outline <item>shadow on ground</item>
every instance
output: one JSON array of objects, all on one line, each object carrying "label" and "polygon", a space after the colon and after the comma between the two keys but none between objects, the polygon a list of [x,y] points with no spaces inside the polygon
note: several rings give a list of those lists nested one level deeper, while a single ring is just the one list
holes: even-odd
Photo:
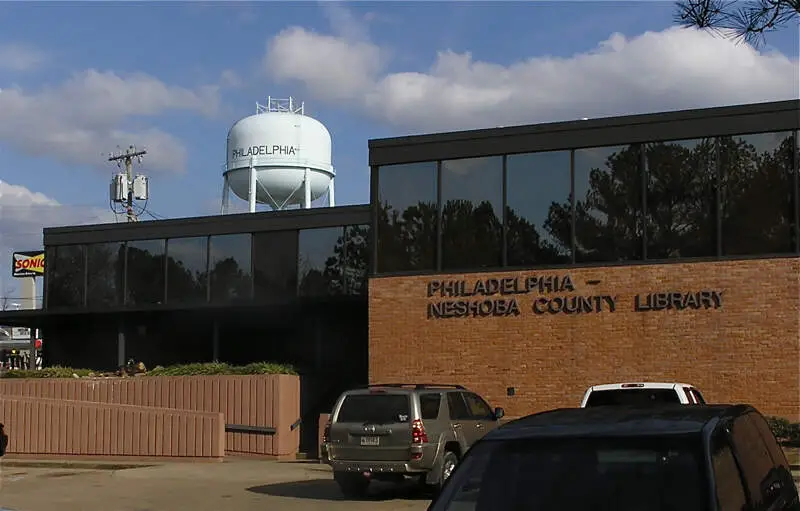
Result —
[{"label": "shadow on ground", "polygon": [[[271,484],[246,488],[250,492],[272,496],[315,500],[340,501],[347,501],[342,495],[337,484],[331,480],[320,479]],[[394,485],[389,483],[373,482],[370,487],[367,497],[361,500],[369,501],[402,500],[431,500],[431,494],[419,485],[413,484]]]}]

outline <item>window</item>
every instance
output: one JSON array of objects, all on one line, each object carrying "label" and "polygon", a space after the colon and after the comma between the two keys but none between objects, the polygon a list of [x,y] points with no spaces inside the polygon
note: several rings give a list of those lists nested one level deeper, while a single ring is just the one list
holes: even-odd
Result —
[{"label": "window", "polygon": [[344,400],[338,412],[336,421],[340,423],[374,423],[379,424],[408,422],[410,415],[409,398],[407,394],[356,394],[348,395]]},{"label": "window", "polygon": [[345,259],[344,276],[343,274],[345,292],[352,295],[367,295],[367,280],[369,261],[369,225],[351,225],[345,227],[345,248],[344,253]]},{"label": "window", "polygon": [[722,241],[723,255],[749,255],[790,253],[794,252],[794,161],[794,134],[786,132],[751,135],[736,137],[722,137],[718,140],[720,161],[719,165],[722,225]]},{"label": "window", "polygon": [[506,217],[507,265],[512,266],[524,266],[570,263],[572,228],[570,157],[570,151],[508,155],[506,163]]},{"label": "window", "polygon": [[431,509],[435,511],[516,509],[553,511],[565,509],[565,502],[569,509],[595,509],[598,503],[607,503],[600,508],[616,510],[655,509],[662,511],[698,511],[708,509],[707,483],[702,454],[702,445],[699,439],[677,437],[621,438],[560,438],[483,441],[475,445]]},{"label": "window", "polygon": [[246,233],[212,236],[209,240],[211,301],[218,303],[241,303],[248,302],[252,296],[251,251],[251,233]]},{"label": "window", "polygon": [[422,420],[434,420],[438,418],[440,409],[441,397],[440,393],[428,393],[426,394],[420,394],[419,399],[421,411]]},{"label": "window", "polygon": [[436,268],[437,184],[437,162],[424,162],[410,164],[386,166],[378,168],[377,266],[377,271],[383,273],[390,272],[432,270]]},{"label": "window", "polygon": [[465,393],[464,398],[471,417],[473,420],[494,420],[494,413],[486,402],[478,396],[472,393]]},{"label": "window", "polygon": [[102,243],[90,244],[86,246],[88,271],[87,280],[87,305],[104,307],[120,305],[123,303],[125,248],[125,244],[121,242],[112,242],[110,243]]},{"label": "window", "polygon": [[502,156],[444,161],[441,164],[441,195],[442,269],[447,270],[498,267],[502,265],[502,227],[503,181]]},{"label": "window", "polygon": [[753,426],[760,434],[772,458],[775,465],[782,466],[788,470],[790,468],[784,452],[780,446],[766,421],[763,416],[757,414],[751,413],[748,418]]},{"label": "window", "polygon": [[592,148],[576,150],[574,156],[575,230],[575,258],[577,262],[610,262],[639,260],[643,257],[642,186],[643,180],[640,146],[625,146]]},{"label": "window", "polygon": [[466,420],[470,419],[470,414],[461,392],[451,392],[447,394],[447,398],[449,414],[449,418],[452,420]]},{"label": "window", "polygon": [[672,389],[617,389],[613,390],[604,390],[591,392],[587,401],[586,407],[616,405],[640,405],[670,403],[680,403],[679,397],[676,391]]},{"label": "window", "polygon": [[167,240],[167,303],[177,303],[192,304],[203,303],[207,301],[208,253],[208,237],[193,237],[191,238],[176,238]]},{"label": "window", "polygon": [[139,240],[127,242],[126,281],[127,296],[126,303],[133,305],[160,304],[164,302],[165,286],[165,240],[161,239]]},{"label": "window", "polygon": [[342,293],[342,280],[344,261],[344,231],[343,227],[331,227],[327,228],[307,229],[299,231],[299,251],[298,266],[299,294],[305,296],[318,296],[338,294]]},{"label": "window", "polygon": [[254,292],[256,301],[277,301],[296,296],[298,285],[297,273],[298,269],[298,234],[297,230],[287,231],[261,232],[253,235],[254,255],[253,267],[254,275]]},{"label": "window", "polygon": [[731,448],[723,432],[718,432],[712,440],[712,460],[717,499],[720,511],[740,511],[746,508],[747,501],[742,479]]},{"label": "window", "polygon": [[707,257],[717,256],[716,227],[717,217],[715,145],[714,139],[705,139],[647,144],[646,149],[647,173],[647,259]]},{"label": "window", "polygon": [[83,245],[62,245],[48,248],[45,262],[48,278],[47,285],[47,308],[76,307],[84,306],[85,290],[85,250]]},{"label": "window", "polygon": [[731,433],[735,454],[743,474],[743,478],[748,489],[754,507],[760,507],[764,501],[764,496],[762,490],[762,484],[767,478],[773,466],[772,460],[765,444],[756,427],[748,420],[748,416],[743,416],[736,419],[733,425]]}]

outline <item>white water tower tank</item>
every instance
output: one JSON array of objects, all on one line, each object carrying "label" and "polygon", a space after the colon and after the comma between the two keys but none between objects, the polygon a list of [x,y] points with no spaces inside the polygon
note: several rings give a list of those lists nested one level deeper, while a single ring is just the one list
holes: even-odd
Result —
[{"label": "white water tower tank", "polygon": [[240,198],[249,202],[251,212],[255,211],[255,203],[265,204],[276,210],[292,206],[310,207],[310,202],[328,194],[329,205],[334,206],[333,185],[335,174],[332,164],[332,143],[330,134],[322,123],[304,114],[302,102],[298,107],[291,98],[284,100],[269,98],[267,105],[257,104],[257,114],[240,119],[230,128],[227,139],[227,161],[224,174],[223,213],[227,212],[228,189]]}]

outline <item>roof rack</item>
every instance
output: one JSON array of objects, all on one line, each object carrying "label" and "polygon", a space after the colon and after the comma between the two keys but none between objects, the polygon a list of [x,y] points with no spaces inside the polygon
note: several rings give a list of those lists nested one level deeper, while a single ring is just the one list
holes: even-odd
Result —
[{"label": "roof rack", "polygon": [[455,384],[420,383],[383,383],[381,384],[369,384],[362,387],[363,388],[385,387],[398,388],[412,387],[417,390],[432,388],[451,388],[459,390],[467,390],[463,386]]}]

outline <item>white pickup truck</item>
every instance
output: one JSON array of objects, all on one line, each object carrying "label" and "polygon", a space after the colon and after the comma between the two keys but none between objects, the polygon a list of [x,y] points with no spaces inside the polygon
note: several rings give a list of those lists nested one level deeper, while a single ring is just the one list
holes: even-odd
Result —
[{"label": "white pickup truck", "polygon": [[611,405],[659,404],[671,403],[690,405],[701,405],[706,403],[699,390],[692,385],[683,383],[639,382],[641,383],[621,383],[598,385],[587,388],[581,403],[581,408],[598,406]]}]

